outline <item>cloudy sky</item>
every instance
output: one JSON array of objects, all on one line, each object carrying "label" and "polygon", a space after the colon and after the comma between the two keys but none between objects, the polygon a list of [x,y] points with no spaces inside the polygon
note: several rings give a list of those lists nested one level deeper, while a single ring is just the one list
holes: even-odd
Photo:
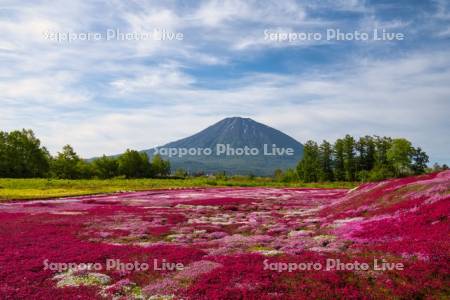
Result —
[{"label": "cloudy sky", "polygon": [[[0,0],[0,130],[31,128],[53,154],[68,142],[84,157],[121,153],[125,148],[146,149],[190,135],[225,117],[234,116],[249,117],[283,131],[300,141],[327,139],[331,141],[348,133],[356,136],[373,134],[407,138],[424,148],[433,162],[450,163],[450,2],[442,0],[365,1],[361,0],[249,1],[20,1]],[[266,37],[268,33],[320,33],[322,39],[281,41]],[[327,30],[339,30],[345,34],[368,33],[368,40],[339,40],[326,38]],[[373,40],[374,29],[404,35],[404,40]],[[163,40],[153,32],[164,29],[167,33],[182,34],[182,38]],[[122,39],[107,35],[112,29],[137,36]]]}]

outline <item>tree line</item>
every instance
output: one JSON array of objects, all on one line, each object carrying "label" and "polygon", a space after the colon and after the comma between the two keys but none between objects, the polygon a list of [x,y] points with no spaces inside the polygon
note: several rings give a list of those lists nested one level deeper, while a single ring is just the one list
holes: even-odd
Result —
[{"label": "tree line", "polygon": [[[304,155],[295,169],[281,170],[275,170],[274,179],[280,181],[326,182],[339,181],[374,181],[389,178],[420,174],[430,171],[448,170],[448,166],[435,164],[432,169],[428,168],[429,157],[420,147],[414,148],[409,140],[401,138],[394,139],[389,137],[365,136],[357,139],[347,134],[344,138],[337,139],[333,144],[325,140],[319,144],[314,141],[307,141],[304,146]],[[8,132],[0,131],[0,177],[11,178],[36,178],[41,177],[68,179],[83,179],[96,178],[105,179],[117,177],[132,178],[141,178],[164,177],[171,174],[170,161],[162,159],[160,155],[154,155],[150,161],[146,153],[128,149],[122,155],[115,157],[104,156],[88,161],[81,159],[70,145],[66,145],[56,156],[52,156],[34,135],[33,131],[24,129]],[[184,178],[188,176],[187,172],[183,170],[178,170],[173,174],[177,177]]]},{"label": "tree line", "polygon": [[420,147],[414,148],[408,139],[373,136],[366,136],[356,139],[348,134],[344,138],[337,139],[333,145],[325,140],[320,144],[311,140],[305,143],[304,148],[304,155],[297,167],[297,172],[299,179],[305,182],[330,181],[374,181],[394,177],[398,177],[426,173],[429,156]]},{"label": "tree line", "polygon": [[41,145],[40,140],[36,138],[32,130],[27,130],[23,129],[9,132],[0,131],[0,177],[15,178],[34,178],[43,177],[67,179],[82,179],[97,178],[106,179],[115,177],[136,178],[141,178],[162,177],[170,174],[170,162],[162,159],[160,155],[154,155],[151,162],[146,153],[128,149],[125,153],[117,157],[109,157],[104,155],[100,158],[88,161],[81,159],[70,145],[66,145],[56,156],[52,156],[46,148]]}]

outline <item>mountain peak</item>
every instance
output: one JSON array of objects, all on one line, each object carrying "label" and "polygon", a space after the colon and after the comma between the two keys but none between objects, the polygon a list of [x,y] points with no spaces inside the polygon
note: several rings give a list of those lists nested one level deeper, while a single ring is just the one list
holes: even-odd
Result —
[{"label": "mountain peak", "polygon": [[[235,117],[228,117],[223,119],[222,121],[238,121],[236,120],[243,121],[245,120],[250,121],[255,121],[250,118],[248,118],[237,116],[233,116]],[[219,122],[221,122],[220,120]]]},{"label": "mountain peak", "polygon": [[[199,156],[171,157],[163,157],[170,160],[174,169],[183,168],[191,172],[196,172],[203,171],[207,173],[211,173],[221,171],[225,171],[230,174],[241,174],[272,175],[274,170],[278,168],[283,169],[294,167],[303,154],[303,146],[298,141],[278,130],[258,122],[250,118],[237,117],[228,117],[189,137],[173,142],[167,144],[159,148],[191,149],[193,148],[197,149],[202,148],[217,149],[218,145],[227,145],[232,148],[255,148],[259,150],[259,154],[254,156],[248,156],[232,157],[221,155]],[[294,155],[290,156],[265,156],[264,149],[274,146],[286,149],[293,149]],[[154,149],[150,149],[145,151],[151,155]]]},{"label": "mountain peak", "polygon": [[250,118],[246,118],[238,116],[234,117],[229,117],[225,118],[215,124],[220,123],[229,123],[227,124],[234,123],[257,123],[257,122]]}]

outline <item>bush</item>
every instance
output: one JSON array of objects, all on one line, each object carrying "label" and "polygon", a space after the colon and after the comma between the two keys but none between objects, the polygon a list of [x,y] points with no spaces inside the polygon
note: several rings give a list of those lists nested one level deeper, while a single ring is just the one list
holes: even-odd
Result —
[{"label": "bush", "polygon": [[188,172],[186,170],[182,169],[177,169],[174,174],[174,176],[180,178],[184,178],[188,177]]},{"label": "bush", "polygon": [[368,180],[371,181],[379,181],[384,179],[389,178],[394,176],[394,173],[389,169],[385,167],[376,167],[369,172]]},{"label": "bush", "polygon": [[298,174],[297,174],[295,170],[291,169],[287,169],[282,176],[282,182],[294,182],[299,180]]}]

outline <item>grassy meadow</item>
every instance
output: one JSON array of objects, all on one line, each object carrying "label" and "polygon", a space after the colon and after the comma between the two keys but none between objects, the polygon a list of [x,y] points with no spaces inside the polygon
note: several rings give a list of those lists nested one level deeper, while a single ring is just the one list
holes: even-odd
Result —
[{"label": "grassy meadow", "polygon": [[40,199],[106,193],[113,193],[125,191],[137,191],[157,189],[200,187],[275,187],[277,188],[290,187],[321,188],[354,188],[358,183],[346,182],[316,183],[288,182],[282,182],[276,181],[270,178],[259,178],[237,177],[223,179],[219,179],[206,177],[194,177],[196,178],[178,179],[105,179],[107,180],[93,179],[67,180],[61,179],[0,179],[0,202],[15,200]]}]

